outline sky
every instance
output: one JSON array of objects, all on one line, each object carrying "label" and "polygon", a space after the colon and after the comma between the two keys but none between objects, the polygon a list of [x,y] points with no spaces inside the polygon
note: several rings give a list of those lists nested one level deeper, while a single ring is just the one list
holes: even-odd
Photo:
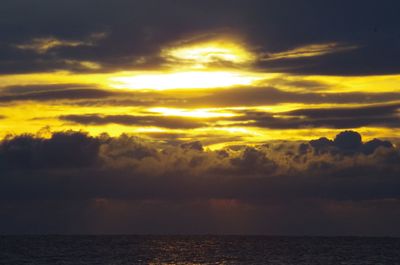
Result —
[{"label": "sky", "polygon": [[400,22],[398,1],[230,0],[211,1],[179,0],[78,0],[2,0],[0,11],[0,234],[232,234],[400,236],[400,80]]}]

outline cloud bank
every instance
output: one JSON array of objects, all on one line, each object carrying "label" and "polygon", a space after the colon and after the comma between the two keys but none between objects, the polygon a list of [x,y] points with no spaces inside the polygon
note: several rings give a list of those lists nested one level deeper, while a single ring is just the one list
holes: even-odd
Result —
[{"label": "cloud bank", "polygon": [[[137,232],[148,233],[160,231],[155,221],[140,223],[143,218],[169,220],[171,227],[163,232],[199,232],[224,225],[228,218],[246,212],[246,225],[232,227],[221,232],[260,233],[294,233],[290,228],[301,224],[287,219],[294,213],[298,213],[298,220],[310,220],[303,224],[297,234],[319,232],[312,226],[316,223],[323,229],[332,229],[331,234],[346,234],[356,222],[365,222],[369,225],[376,224],[376,228],[367,233],[374,234],[384,234],[388,225],[393,221],[390,214],[369,220],[363,218],[377,214],[372,205],[379,204],[378,210],[386,213],[399,205],[400,193],[400,150],[392,142],[376,139],[362,143],[361,135],[353,131],[344,131],[332,139],[322,138],[306,142],[273,141],[254,146],[232,146],[213,151],[204,148],[200,142],[155,142],[131,136],[110,137],[105,134],[94,138],[85,133],[69,131],[52,134],[49,139],[32,135],[10,136],[2,141],[0,147],[0,195],[2,207],[1,215],[2,233],[9,231],[21,231],[31,233],[47,231],[65,233],[72,232],[63,226],[67,223],[51,224],[39,215],[52,216],[55,205],[69,205],[65,211],[56,214],[74,224],[80,220],[93,224],[93,231],[83,226],[71,228],[75,232],[96,232],[98,228],[110,232]],[[41,224],[37,231],[31,227],[23,228],[24,221],[13,222],[20,218]],[[191,221],[181,227],[183,215]],[[275,223],[280,217],[287,225]],[[204,214],[198,221],[194,217],[200,213]],[[355,232],[362,234],[368,231],[360,229]],[[274,218],[262,225],[272,214]],[[212,218],[216,214],[220,216],[221,220]],[[132,222],[136,224],[129,228],[127,223]],[[30,212],[26,212],[27,205],[31,205]],[[167,217],[169,211],[177,215]],[[325,224],[325,218],[334,218]],[[138,210],[141,217],[135,220]],[[75,217],[70,215],[77,210]],[[103,217],[106,213],[112,216]]]}]

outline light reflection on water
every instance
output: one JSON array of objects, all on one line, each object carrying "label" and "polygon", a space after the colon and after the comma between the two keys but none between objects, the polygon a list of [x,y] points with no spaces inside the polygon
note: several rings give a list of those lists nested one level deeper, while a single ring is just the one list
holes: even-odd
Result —
[{"label": "light reflection on water", "polygon": [[208,236],[17,236],[0,237],[0,264],[9,265],[20,264],[43,265],[93,265],[170,264],[254,264],[299,265],[337,265],[400,264],[400,239],[388,238],[347,238],[341,237],[333,238],[311,237],[284,237]]}]

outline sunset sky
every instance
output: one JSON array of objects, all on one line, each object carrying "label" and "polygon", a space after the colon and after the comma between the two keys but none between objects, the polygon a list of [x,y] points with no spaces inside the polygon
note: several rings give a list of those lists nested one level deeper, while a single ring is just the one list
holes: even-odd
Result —
[{"label": "sunset sky", "polygon": [[185,0],[108,1],[102,0],[2,0],[0,13],[0,233],[228,233],[400,235],[400,150],[400,6],[398,1],[365,1]]}]

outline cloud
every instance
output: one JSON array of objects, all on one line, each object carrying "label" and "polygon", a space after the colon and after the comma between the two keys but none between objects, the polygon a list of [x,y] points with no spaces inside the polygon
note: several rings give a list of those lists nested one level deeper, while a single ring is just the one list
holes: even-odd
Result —
[{"label": "cloud", "polygon": [[394,147],[392,143],[388,141],[383,141],[379,139],[374,139],[370,141],[363,143],[362,138],[360,134],[354,131],[343,131],[337,135],[333,141],[323,137],[317,140],[310,141],[310,144],[314,149],[317,152],[324,150],[338,150],[344,153],[351,153],[349,154],[360,152],[369,155],[374,153],[379,147],[389,148],[389,149]]},{"label": "cloud", "polygon": [[[96,138],[81,132],[55,132],[49,139],[31,135],[11,136],[0,143],[0,176],[1,231],[33,232],[22,220],[40,224],[41,232],[55,232],[59,233],[101,231],[140,232],[158,231],[154,222],[136,223],[143,218],[171,221],[172,231],[195,231],[179,222],[184,213],[193,217],[188,219],[203,232],[213,230],[209,226],[222,225],[234,217],[251,217],[245,222],[252,225],[237,227],[230,232],[262,232],[266,220],[270,220],[271,229],[291,234],[296,232],[288,228],[296,224],[296,220],[308,221],[298,226],[309,232],[314,225],[328,225],[333,220],[340,221],[343,227],[330,226],[333,233],[343,233],[345,226],[355,233],[371,231],[363,229],[357,232],[348,227],[364,219],[360,216],[372,217],[379,211],[382,217],[375,221],[382,225],[390,223],[390,210],[398,205],[399,195],[400,150],[388,142],[377,139],[363,143],[359,134],[347,131],[340,134],[333,140],[323,138],[307,142],[273,141],[255,146],[236,146],[213,151],[206,149],[198,142],[170,143],[146,140],[126,135],[114,138],[104,134]],[[71,230],[46,224],[55,208],[60,206],[66,211],[60,212],[61,223],[77,224]],[[108,220],[107,225],[94,228],[102,220]],[[278,225],[283,220],[289,224],[285,229]],[[219,213],[222,219],[213,220],[214,213]],[[376,234],[384,233],[385,229],[377,229]],[[164,209],[169,213],[170,218],[163,215]],[[81,223],[91,223],[88,228]],[[376,205],[371,209],[365,205]],[[295,212],[296,218],[290,217]],[[105,216],[113,216],[112,220]]]},{"label": "cloud", "polygon": [[86,134],[77,132],[68,132],[64,133],[54,133],[50,139],[45,139],[35,138],[30,135],[25,135],[17,136],[13,138],[9,137],[2,141],[1,150],[0,168],[8,170],[13,169],[19,170],[24,169],[57,168],[76,168],[90,166],[96,161],[96,157],[99,150],[100,144],[99,140],[91,137]]},{"label": "cloud", "polygon": [[[78,187],[82,190],[79,196],[142,198],[157,198],[161,199],[182,197],[191,198],[235,198],[241,200],[299,198],[317,198],[323,195],[332,199],[347,200],[360,200],[386,198],[400,195],[393,190],[391,185],[398,182],[397,174],[399,170],[400,153],[391,143],[377,139],[363,143],[359,134],[352,131],[346,131],[337,135],[333,141],[325,138],[308,142],[270,142],[257,146],[246,146],[212,151],[204,149],[200,142],[189,142],[178,145],[159,142],[153,142],[125,135],[114,139],[106,135],[95,138],[79,132],[54,133],[51,138],[45,139],[27,135],[9,137],[1,143],[0,153],[1,169],[5,174],[2,180],[6,186],[11,183],[16,184],[13,179],[22,170],[30,170],[29,175],[24,174],[19,177],[30,176],[31,181],[38,177],[36,185],[41,185],[54,174],[58,176],[50,181],[56,185],[62,184],[67,176],[73,176],[69,188]],[[374,188],[373,183],[383,186],[387,193]],[[30,194],[21,194],[16,196],[33,196],[34,187]],[[354,180],[360,181],[361,187],[354,186]],[[4,192],[3,197],[11,196],[11,192]],[[66,196],[71,199],[76,195],[72,193]],[[39,189],[53,189],[46,185]],[[353,193],[344,193],[353,188]],[[336,178],[347,175],[347,179]],[[112,175],[112,185],[108,176]],[[64,189],[58,185],[55,189]],[[88,188],[93,189],[86,194]],[[380,177],[385,173],[385,179]],[[43,194],[54,193],[48,191]],[[24,186],[24,182],[18,183]]]},{"label": "cloud", "polygon": [[28,93],[48,92],[51,91],[65,90],[73,88],[89,88],[85,85],[79,84],[62,84],[60,85],[48,84],[46,85],[24,85],[12,86],[2,87],[0,91],[1,95],[16,95]]},{"label": "cloud", "polygon": [[26,50],[32,50],[38,53],[45,53],[48,51],[57,47],[76,47],[84,44],[83,42],[77,41],[65,41],[59,40],[55,38],[38,38],[32,40],[28,43],[23,44],[19,44],[15,46],[17,49]]},{"label": "cloud", "polygon": [[50,91],[45,91],[28,93],[8,95],[0,95],[0,102],[6,103],[16,101],[43,101],[66,100],[74,100],[95,98],[99,98],[110,97],[115,93],[104,90],[88,88],[77,88],[75,89],[58,90]]},{"label": "cloud", "polygon": [[[114,105],[115,102],[126,105],[147,105],[155,102],[154,99],[155,95],[151,93],[138,93],[123,91],[101,89],[95,86],[82,84],[47,84],[45,85],[31,85],[11,86],[5,87],[0,89],[0,103],[5,103],[22,101],[36,101],[40,102],[45,101],[52,101],[63,100],[66,105],[76,104],[77,105],[100,105],[109,104]],[[123,102],[130,102],[126,104]]]},{"label": "cloud", "polygon": [[114,124],[144,126],[151,126],[168,128],[175,129],[179,128],[188,129],[194,128],[205,127],[208,123],[201,121],[196,121],[195,119],[178,117],[152,116],[150,115],[146,116],[124,115],[112,115],[90,114],[86,114],[84,115],[65,115],[60,117],[61,120],[87,125],[102,125],[114,123]]},{"label": "cloud", "polygon": [[0,88],[0,103],[20,102],[27,101],[48,102],[62,100],[64,105],[89,106],[146,106],[151,105],[155,106],[159,104],[173,105],[178,102],[182,101],[182,99],[176,99],[168,95],[164,95],[160,93],[148,92],[135,92],[116,90],[102,89],[94,85],[78,84],[44,84],[42,85],[31,85],[9,86]]},{"label": "cloud", "polygon": [[336,108],[322,109],[318,108],[314,109],[302,109],[289,112],[287,113],[302,116],[306,116],[312,118],[321,118],[344,117],[372,117],[379,116],[394,115],[398,113],[400,108],[400,104],[398,103],[396,104],[374,105],[362,107],[350,107]]},{"label": "cloud", "polygon": [[232,118],[232,120],[238,120],[242,126],[253,126],[276,129],[315,128],[356,128],[370,126],[389,128],[399,128],[399,114],[400,104],[387,104],[385,105],[376,105],[361,107],[349,107],[327,108],[301,109],[286,112],[274,113],[251,111],[241,111],[245,115]]},{"label": "cloud", "polygon": [[274,60],[294,59],[298,58],[322,56],[328,54],[349,51],[357,48],[356,46],[352,46],[335,43],[327,43],[325,44],[312,44],[295,48],[287,51],[272,53],[265,55],[261,60],[269,61]]},{"label": "cloud", "polygon": [[[324,137],[310,141],[270,141],[257,145],[244,143],[251,137],[232,134],[210,137],[210,132],[200,130],[204,126],[215,125],[216,120],[163,117],[150,113],[139,115],[105,115],[102,110],[86,114],[64,113],[59,119],[77,126],[115,124],[138,126],[159,126],[170,129],[181,129],[179,134],[143,139],[127,135],[112,137],[105,134],[96,137],[80,132],[59,132],[43,138],[38,135],[9,136],[0,142],[0,233],[124,233],[195,232],[314,234],[400,235],[399,139],[363,141],[357,132],[345,131],[332,140]],[[215,0],[193,1],[102,1],[45,0],[39,1],[17,0],[3,2],[1,7],[0,74],[65,72],[82,73],[125,71],[169,70],[181,56],[163,56],[166,47],[227,36],[239,41],[245,50],[256,56],[243,66],[247,71],[298,74],[290,80],[273,80],[264,87],[247,87],[201,91],[183,95],[110,91],[91,86],[73,85],[26,86],[1,88],[0,103],[3,107],[15,102],[19,104],[13,119],[13,109],[6,110],[7,122],[22,121],[27,101],[48,102],[60,101],[67,106],[146,106],[184,108],[199,107],[247,107],[277,105],[282,103],[327,104],[326,108],[307,107],[282,113],[237,111],[238,117],[218,119],[233,125],[278,129],[315,128],[350,128],[363,127],[399,128],[399,93],[380,93],[378,85],[375,93],[328,93],[330,87],[323,83],[304,81],[303,75],[364,75],[399,74],[400,68],[399,2],[380,3],[370,0],[358,2],[265,0],[243,1]],[[208,67],[235,69],[227,51],[215,51],[202,63]],[[222,140],[239,141],[244,144],[213,150],[204,147]],[[185,132],[197,128],[200,133],[194,136]],[[347,103],[364,105],[345,107]],[[21,16],[21,10],[30,10]],[[17,127],[24,129],[25,122]]]},{"label": "cloud", "polygon": [[[56,64],[55,61],[75,60],[92,62],[102,66],[101,71],[111,71],[136,68],[139,62],[140,67],[151,68],[158,68],[167,62],[159,55],[163,49],[177,42],[195,38],[194,36],[237,35],[245,39],[249,49],[264,54],[269,54],[278,58],[296,57],[289,60],[279,60],[265,61],[263,55],[257,64],[257,68],[272,71],[303,73],[358,75],[399,73],[399,65],[396,59],[399,52],[399,38],[396,26],[400,20],[395,12],[398,3],[384,3],[377,6],[374,1],[364,1],[361,8],[356,2],[345,5],[332,2],[325,4],[312,0],[301,3],[253,0],[252,3],[224,1],[217,3],[210,1],[179,3],[172,1],[157,3],[157,10],[153,2],[142,2],[114,1],[111,8],[107,2],[89,1],[84,3],[63,0],[56,3],[46,0],[34,5],[29,1],[4,2],[0,15],[3,19],[1,48],[3,52],[0,56],[0,71],[4,73],[32,72],[53,70],[55,65],[65,70],[77,70],[67,64]],[[92,45],[86,45],[96,32],[107,32],[106,36]],[[33,11],[23,17],[17,16],[20,6]],[[343,47],[341,43],[360,48],[349,50],[347,46]],[[25,49],[16,49],[14,45],[18,45]],[[346,49],[346,52],[331,52]],[[70,14],[75,12],[76,16],[71,18]],[[354,23],[363,19],[364,23]],[[307,56],[316,54],[325,56]],[[38,54],[35,50],[44,51]],[[207,19],[203,18],[207,12]]]},{"label": "cloud", "polygon": [[[321,103],[336,103],[340,104],[353,103],[371,103],[388,102],[400,100],[400,93],[367,93],[359,92],[337,93],[313,92],[306,92],[286,91],[271,87],[240,87],[242,88],[228,89],[222,89],[209,92],[204,96],[189,98],[185,101],[187,105],[192,106],[224,107],[235,106],[258,106],[283,103],[312,103],[316,104]],[[316,84],[311,84],[311,89],[312,91]],[[307,87],[303,87],[303,90],[307,90]]]},{"label": "cloud", "polygon": [[223,126],[248,126],[273,129],[325,128],[346,129],[372,126],[384,128],[399,128],[399,104],[387,104],[385,105],[375,105],[360,107],[315,108],[311,109],[299,109],[291,111],[275,113],[249,110],[237,110],[236,115],[232,117],[204,118],[200,120],[195,118],[174,116],[150,115],[111,115],[95,113],[94,114],[64,115],[59,117],[60,120],[86,125],[95,125],[118,124],[132,126],[153,126],[174,129],[185,128],[187,129],[214,126],[219,127],[222,122],[229,122],[229,125],[224,124]]},{"label": "cloud", "polygon": [[[157,92],[141,92],[101,89],[95,86],[82,84],[59,84],[12,86],[6,87],[0,89],[0,102],[24,101],[28,100],[33,101],[69,100],[68,104],[84,105],[134,106],[141,105],[139,106],[147,105],[173,107],[223,107],[275,105],[285,103],[296,103],[325,104],[334,103],[338,104],[359,103],[361,102],[365,104],[374,103],[395,102],[400,100],[400,93],[392,92],[377,93],[365,92],[329,93],[325,93],[325,85],[317,82],[275,80],[271,82],[278,87],[263,87],[251,86],[200,91],[199,95],[194,94],[184,98],[180,94]],[[286,89],[278,89],[283,86],[284,88],[290,87],[291,91],[286,91]],[[346,108],[337,111],[345,112]],[[309,110],[310,116],[314,110]],[[351,107],[348,111],[355,111]],[[376,111],[372,107],[371,112]],[[92,102],[91,99],[97,99]],[[383,108],[378,106],[379,109]]]},{"label": "cloud", "polygon": [[[304,90],[317,90],[321,89],[321,84],[296,82],[288,85],[295,86],[294,91],[287,91],[272,87],[242,87],[227,89],[218,89],[211,91],[202,91],[200,96],[193,95],[184,99],[179,94],[177,95],[159,92],[134,92],[111,90],[104,90],[91,86],[79,84],[55,85],[40,85],[14,86],[1,89],[0,100],[4,102],[29,100],[36,101],[56,99],[69,99],[68,104],[73,104],[86,106],[90,105],[123,106],[151,105],[155,106],[178,107],[221,107],[252,106],[275,105],[283,103],[308,103],[313,104],[334,103],[338,104],[357,103],[378,103],[391,102],[400,100],[400,93],[393,92],[381,93],[364,93],[360,92],[336,93],[326,93],[322,91],[304,92]],[[79,90],[82,90],[82,97],[79,99]],[[92,90],[93,97],[90,95]],[[91,99],[97,99],[92,102]]]}]

